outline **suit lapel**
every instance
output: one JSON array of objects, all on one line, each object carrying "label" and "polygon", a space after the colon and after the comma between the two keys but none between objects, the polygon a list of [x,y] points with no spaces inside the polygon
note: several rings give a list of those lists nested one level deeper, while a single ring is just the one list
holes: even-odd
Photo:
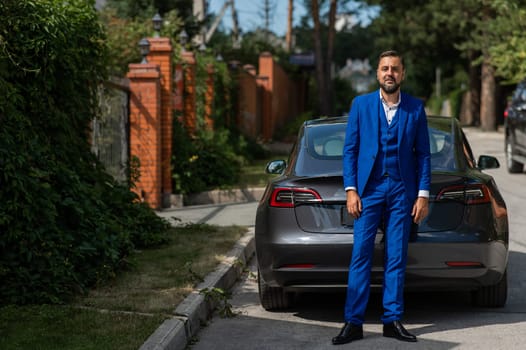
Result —
[{"label": "suit lapel", "polygon": [[406,104],[408,101],[407,97],[406,99],[404,95],[401,91],[401,102],[397,112],[398,116],[398,124],[399,122],[398,129],[398,142],[399,146],[405,133],[406,126],[408,121],[408,116],[409,118],[407,111]]},{"label": "suit lapel", "polygon": [[380,118],[381,118],[383,114],[382,112],[383,108],[381,103],[380,96],[378,91],[376,91],[376,92],[373,96],[372,101],[372,105],[371,112],[372,110],[374,115],[371,116],[372,125],[373,129],[373,135],[378,135],[379,131],[380,123]]}]

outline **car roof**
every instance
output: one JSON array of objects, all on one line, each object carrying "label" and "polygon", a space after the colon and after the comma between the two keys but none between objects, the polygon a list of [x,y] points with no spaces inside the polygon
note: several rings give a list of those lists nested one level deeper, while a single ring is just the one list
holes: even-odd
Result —
[{"label": "car roof", "polygon": [[[440,116],[428,115],[427,117],[428,123],[430,127],[445,131],[451,131],[451,126],[458,123],[457,119],[452,117]],[[322,117],[306,121],[304,124],[306,127],[313,126],[329,124],[346,123],[348,118],[347,116],[341,116],[337,117]]]}]

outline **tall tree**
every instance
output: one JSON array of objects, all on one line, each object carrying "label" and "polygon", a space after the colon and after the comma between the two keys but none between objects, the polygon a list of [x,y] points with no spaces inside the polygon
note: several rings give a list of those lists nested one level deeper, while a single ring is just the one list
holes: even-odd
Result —
[{"label": "tall tree", "polygon": [[317,81],[319,106],[322,114],[328,114],[329,106],[327,96],[326,85],[325,80],[326,78],[325,73],[324,62],[322,52],[321,31],[321,27],[319,13],[319,7],[318,0],[311,0],[311,7],[312,17],[314,24],[313,38],[315,53],[316,81]]},{"label": "tall tree", "polygon": [[[458,90],[460,85],[468,82],[472,105],[470,109],[469,123],[478,124],[481,109],[479,103],[491,103],[486,99],[480,99],[481,82],[479,78],[492,79],[493,75],[491,69],[487,70],[485,75],[481,76],[480,71],[482,61],[475,61],[483,54],[482,45],[474,43],[475,34],[481,31],[484,25],[479,15],[485,11],[487,0],[467,0],[460,2],[453,0],[442,0],[420,1],[403,0],[395,2],[384,0],[373,0],[367,2],[379,4],[381,8],[380,14],[374,23],[378,31],[378,43],[396,48],[403,52],[410,64],[410,75],[406,86],[413,90],[412,92],[423,97],[432,96],[432,85],[435,67],[439,67],[446,78],[444,87],[446,92]],[[486,87],[491,89],[492,83],[487,79]],[[486,105],[484,111],[491,110],[492,106]],[[493,96],[495,92],[487,92]]]},{"label": "tall tree", "polygon": [[293,8],[294,2],[293,0],[289,0],[288,3],[288,15],[287,22],[286,43],[286,48],[288,52],[290,52],[292,48],[292,37],[293,17]]},{"label": "tall tree", "polygon": [[327,80],[326,79],[327,98],[329,102],[329,107],[326,113],[331,115],[334,113],[333,104],[333,88],[332,79],[334,48],[335,37],[336,31],[335,24],[336,20],[337,0],[330,0],[329,18],[328,33],[328,38],[327,53],[326,55],[327,59],[325,67]]},{"label": "tall tree", "polygon": [[322,41],[322,28],[320,18],[320,11],[319,0],[311,0],[310,8],[314,25],[313,36],[315,55],[316,77],[318,90],[319,108],[322,115],[332,115],[332,85],[331,68],[334,49],[335,31],[335,25],[337,6],[337,0],[330,0],[329,16],[328,23],[327,50],[324,56]]},{"label": "tall tree", "polygon": [[487,34],[490,38],[492,44],[489,48],[490,60],[495,67],[497,76],[502,78],[505,83],[516,83],[526,78],[526,0],[512,1],[499,2],[495,5],[498,15],[488,25],[488,29]]},{"label": "tall tree", "polygon": [[[454,0],[441,0],[419,1],[402,0],[394,2],[386,0],[366,0],[367,3],[380,4],[381,11],[375,25],[378,30],[379,42],[395,44],[407,53],[413,66],[418,70],[417,75],[423,77],[419,81],[432,81],[432,73],[429,68],[426,74],[426,67],[441,66],[446,75],[452,75],[461,65],[469,77],[469,90],[472,102],[471,113],[466,120],[471,124],[480,124],[483,130],[494,130],[497,125],[497,117],[500,113],[500,93],[499,84],[501,80],[511,83],[521,80],[526,74],[525,54],[526,50],[526,0],[505,0],[501,1],[479,0],[466,0],[461,2]],[[430,92],[429,88],[424,96],[428,96]],[[420,86],[419,89],[425,90],[425,86]]]}]

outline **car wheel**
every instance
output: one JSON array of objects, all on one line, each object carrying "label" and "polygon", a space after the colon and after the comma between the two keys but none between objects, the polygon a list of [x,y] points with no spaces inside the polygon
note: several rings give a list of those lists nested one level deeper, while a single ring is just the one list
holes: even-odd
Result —
[{"label": "car wheel", "polygon": [[277,310],[289,308],[291,304],[291,297],[290,293],[286,293],[283,288],[277,287],[270,287],[263,279],[260,273],[258,269],[258,286],[260,302],[265,310]]},{"label": "car wheel", "polygon": [[506,161],[507,169],[509,173],[522,173],[523,171],[524,165],[521,163],[514,160],[513,160],[512,156],[514,151],[514,145],[513,136],[507,136],[505,142],[505,149]]},{"label": "car wheel", "polygon": [[507,291],[508,287],[507,282],[507,272],[505,272],[501,280],[497,284],[483,287],[473,293],[473,301],[476,306],[485,307],[502,307],[505,305],[507,298]]}]

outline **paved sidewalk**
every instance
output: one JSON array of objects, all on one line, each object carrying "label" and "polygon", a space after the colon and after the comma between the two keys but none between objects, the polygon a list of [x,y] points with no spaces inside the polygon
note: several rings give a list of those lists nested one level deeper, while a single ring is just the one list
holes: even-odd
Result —
[{"label": "paved sidewalk", "polygon": [[252,227],[255,223],[255,217],[258,201],[224,204],[214,204],[194,206],[185,207],[174,209],[167,209],[158,212],[158,215],[166,219],[176,226],[191,223],[201,224],[205,223],[213,225],[224,226],[236,225]]}]

